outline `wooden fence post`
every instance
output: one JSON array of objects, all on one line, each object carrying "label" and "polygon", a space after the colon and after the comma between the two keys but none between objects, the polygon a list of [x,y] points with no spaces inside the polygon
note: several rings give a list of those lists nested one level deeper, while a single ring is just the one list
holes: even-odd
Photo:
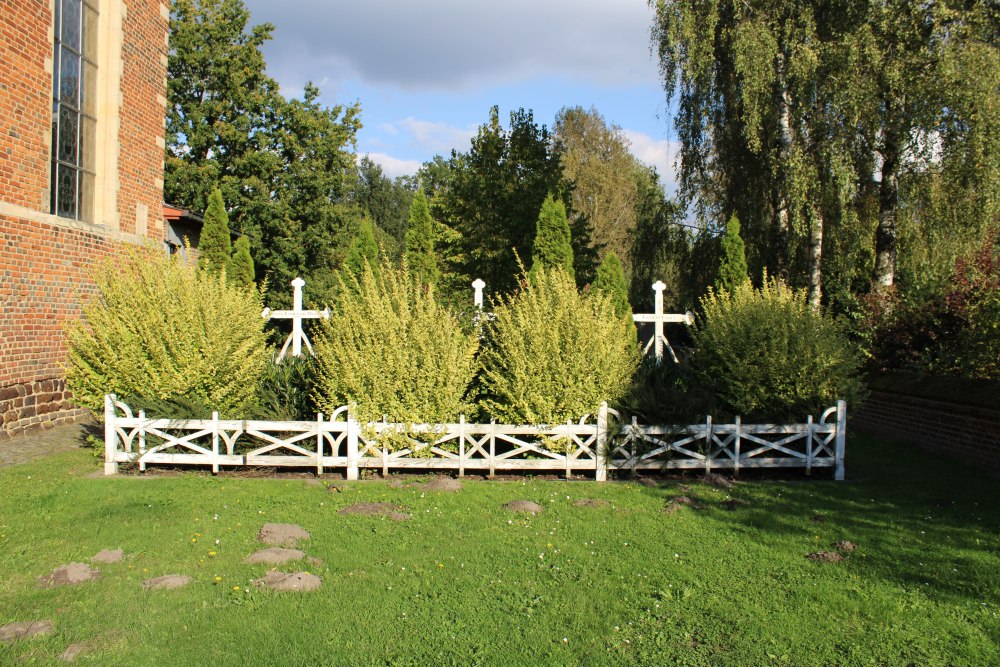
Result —
[{"label": "wooden fence post", "polygon": [[105,398],[104,413],[105,441],[105,475],[115,475],[118,471],[118,466],[115,460],[117,445],[117,435],[115,427],[115,396],[112,394],[106,394]]},{"label": "wooden fence post", "polygon": [[495,420],[491,420],[489,447],[489,478],[492,479],[495,475],[495,440],[496,424]]},{"label": "wooden fence post", "polygon": [[358,441],[359,437],[360,425],[354,418],[353,410],[348,411],[347,430],[347,461],[346,478],[349,480],[357,480],[359,477],[358,462],[359,452],[359,446]]},{"label": "wooden fence post", "polygon": [[738,477],[740,469],[741,443],[741,416],[737,415],[735,419],[734,451],[735,455],[734,468],[734,477]]},{"label": "wooden fence post", "polygon": [[813,444],[814,430],[813,417],[810,413],[807,420],[807,431],[806,454],[806,474],[811,476],[811,471],[813,455]]},{"label": "wooden fence post", "polygon": [[465,454],[465,414],[460,415],[459,430],[459,476],[460,478],[464,477]]},{"label": "wooden fence post", "polygon": [[711,466],[713,443],[713,434],[712,419],[711,415],[707,415],[706,424],[706,437],[705,460],[705,474],[708,475],[711,471]]},{"label": "wooden fence post", "polygon": [[608,406],[606,402],[601,402],[597,419],[597,435],[595,453],[595,477],[596,481],[603,482],[607,480],[608,440]]},{"label": "wooden fence post", "polygon": [[317,412],[317,441],[316,445],[317,457],[317,469],[316,473],[318,477],[323,474],[323,437],[324,439],[323,426],[324,420],[322,412]]},{"label": "wooden fence post", "polygon": [[146,472],[146,465],[142,458],[145,453],[146,438],[145,417],[145,411],[141,409],[138,413],[140,422],[138,438],[139,442],[139,468],[140,472]]},{"label": "wooden fence post", "polygon": [[219,471],[219,437],[218,426],[219,416],[217,411],[213,411],[212,416],[212,473],[216,475]]},{"label": "wooden fence post", "polygon": [[845,479],[845,472],[844,463],[847,417],[846,402],[838,399],[837,407],[836,443],[835,448],[835,480],[842,481]]}]

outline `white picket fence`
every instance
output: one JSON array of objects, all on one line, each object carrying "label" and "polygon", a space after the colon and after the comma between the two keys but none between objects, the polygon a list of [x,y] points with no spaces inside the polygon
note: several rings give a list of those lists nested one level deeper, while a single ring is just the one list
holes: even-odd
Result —
[{"label": "white picket fence", "polygon": [[598,482],[606,480],[608,471],[660,471],[670,469],[731,469],[771,467],[833,468],[835,480],[843,480],[847,406],[842,400],[824,412],[817,422],[811,415],[804,425],[746,424],[714,424],[709,416],[704,424],[673,427],[641,425],[635,420],[622,423],[617,412],[602,404],[596,415],[587,415],[578,422],[545,426],[465,423],[407,425],[382,422],[362,424],[353,419],[346,405],[327,417],[319,413],[315,421],[287,421],[223,420],[214,412],[211,419],[178,420],[146,417],[142,410],[135,416],[130,407],[110,394],[105,397],[105,474],[115,474],[119,463],[136,463],[141,471],[152,464],[209,466],[216,473],[223,467],[255,466],[311,468],[319,474],[336,469],[344,470],[348,479],[358,479],[360,469],[380,469],[386,475],[392,470],[424,469],[485,472],[492,475],[499,471],[561,471],[567,474],[593,471]]}]

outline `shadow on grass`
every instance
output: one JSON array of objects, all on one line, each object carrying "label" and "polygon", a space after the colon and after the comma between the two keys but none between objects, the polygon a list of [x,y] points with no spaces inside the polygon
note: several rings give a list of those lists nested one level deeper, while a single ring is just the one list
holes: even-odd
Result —
[{"label": "shadow on grass", "polygon": [[[847,446],[848,478],[847,482],[761,479],[740,482],[729,492],[738,501],[726,507],[718,502],[706,502],[705,518],[747,538],[803,557],[810,552],[832,549],[835,540],[850,540],[859,546],[843,566],[860,577],[882,579],[952,602],[996,603],[1000,597],[1000,512],[996,500],[997,483],[974,468],[940,458],[911,447],[852,433]],[[685,492],[675,489],[649,491],[667,499]],[[712,493],[707,491],[691,488],[694,495],[707,496]]]}]

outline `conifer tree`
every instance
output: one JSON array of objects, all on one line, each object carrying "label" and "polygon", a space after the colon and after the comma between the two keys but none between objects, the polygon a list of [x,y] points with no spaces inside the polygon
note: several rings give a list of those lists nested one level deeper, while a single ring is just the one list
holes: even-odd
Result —
[{"label": "conifer tree", "polygon": [[598,268],[593,288],[606,294],[610,297],[616,314],[621,318],[631,314],[631,307],[628,297],[628,287],[620,260],[614,252],[609,252]]},{"label": "conifer tree", "polygon": [[724,290],[731,293],[735,288],[748,280],[748,268],[745,253],[745,245],[740,233],[740,222],[735,214],[730,217],[724,235],[721,240],[721,255],[718,273],[715,283],[716,290]]},{"label": "conifer tree", "polygon": [[365,270],[366,266],[370,266],[377,278],[378,270],[378,264],[379,250],[371,220],[366,217],[362,221],[357,235],[349,248],[343,267],[348,273],[352,274],[360,279]]},{"label": "conifer tree", "polygon": [[216,187],[209,196],[207,209],[204,216],[203,226],[199,243],[199,268],[206,270],[211,273],[218,273],[226,268],[229,262],[232,251],[230,236],[229,221],[222,195],[220,190]]},{"label": "conifer tree", "polygon": [[240,236],[237,240],[234,246],[234,251],[229,263],[227,271],[227,279],[233,284],[242,287],[248,287],[254,285],[255,271],[255,266],[250,251],[249,239],[245,236]]},{"label": "conifer tree", "polygon": [[573,264],[573,252],[571,242],[571,235],[564,203],[556,199],[550,193],[543,202],[538,218],[532,256],[532,267],[543,266],[547,268],[556,267],[563,269],[571,276],[575,276]]},{"label": "conifer tree", "polygon": [[419,284],[429,285],[437,283],[438,273],[437,261],[434,251],[434,223],[424,191],[420,188],[414,197],[410,207],[409,225],[405,235],[406,247],[405,255],[410,272]]}]

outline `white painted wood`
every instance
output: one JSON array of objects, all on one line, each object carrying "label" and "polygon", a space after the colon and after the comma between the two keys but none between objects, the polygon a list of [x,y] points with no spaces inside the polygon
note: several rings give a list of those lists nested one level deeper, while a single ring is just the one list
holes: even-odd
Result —
[{"label": "white painted wood", "polygon": [[839,481],[843,481],[845,477],[844,461],[845,453],[846,437],[847,417],[846,402],[842,400],[838,400],[836,408],[837,417],[836,444],[835,459],[836,463],[835,472],[835,480]]},{"label": "white painted wood", "polygon": [[609,457],[608,448],[608,407],[607,402],[602,402],[599,409],[597,421],[596,447],[595,458],[595,475],[596,481],[603,482],[607,480],[607,461]]},{"label": "white painted wood", "polygon": [[483,291],[486,285],[486,283],[481,279],[478,278],[473,281],[472,285],[474,289],[474,304],[477,309],[481,311],[483,309],[484,301]]},{"label": "white painted wood", "polygon": [[741,416],[737,415],[735,419],[734,446],[734,475],[738,476],[740,467],[741,449]]},{"label": "white painted wood", "polygon": [[466,453],[465,448],[465,414],[460,415],[459,436],[459,478],[464,477]]},{"label": "white painted wood", "polygon": [[[140,425],[138,428],[138,443],[139,441],[138,450],[140,455],[139,472],[145,472],[146,468],[145,462],[143,461],[142,457],[146,450],[146,432],[144,426]],[[141,425],[145,420],[145,414],[144,410],[139,410],[138,415]]]},{"label": "white painted wood", "polygon": [[317,413],[316,432],[316,472],[317,476],[321,476],[323,472],[323,417],[322,411]]},{"label": "white painted wood", "polygon": [[213,474],[217,474],[219,471],[219,435],[218,422],[219,420],[217,411],[213,411],[212,422],[212,470]]},{"label": "white painted wood", "polygon": [[358,444],[360,425],[352,419],[347,423],[347,463],[346,478],[349,480],[357,480],[359,477],[358,462]]},{"label": "white painted wood", "polygon": [[320,318],[329,319],[330,313],[328,308],[321,311],[303,309],[302,289],[306,282],[298,276],[290,282],[293,289],[293,310],[273,310],[266,308],[262,311],[262,316],[266,319],[292,319],[292,331],[286,340],[274,362],[281,363],[291,343],[293,357],[301,357],[303,343],[312,355],[313,351],[311,344],[304,332],[302,325],[303,319],[315,319]]},{"label": "white painted wood", "polygon": [[[747,424],[737,417],[734,424],[716,424],[709,414],[703,424],[681,426],[641,425],[634,416],[610,441],[608,416],[612,411],[603,403],[593,416],[557,425],[468,424],[463,415],[456,424],[392,424],[384,422],[362,426],[345,410],[345,420],[330,420],[318,413],[315,421],[283,422],[221,420],[215,411],[211,420],[147,419],[143,411],[134,419],[129,407],[108,394],[105,403],[105,471],[122,462],[136,462],[143,470],[148,464],[203,465],[217,472],[221,465],[245,465],[315,467],[318,475],[328,468],[344,468],[349,479],[357,479],[361,467],[381,467],[385,475],[394,469],[429,469],[454,470],[463,476],[466,470],[487,470],[491,476],[502,470],[563,470],[567,475],[592,469],[596,479],[606,479],[610,470],[691,469],[781,467],[843,467],[846,404],[838,404],[837,423],[818,422],[810,416],[804,425]],[[386,434],[433,434],[432,439],[412,438],[410,447],[390,452],[379,437]],[[236,440],[246,441],[253,450],[242,456],[233,453]],[[155,446],[149,447],[148,437],[156,438]],[[331,445],[328,457],[323,441]],[[222,454],[220,441],[225,443],[226,454]],[[748,451],[743,441],[753,444]]]},{"label": "white painted wood", "polygon": [[116,429],[115,397],[112,393],[105,396],[104,414],[105,436],[105,464],[104,469],[105,475],[113,475],[117,473],[118,469],[116,454],[118,439]]},{"label": "white painted wood", "polygon": [[813,454],[813,416],[809,414],[807,422],[806,453],[806,473],[811,474]]},{"label": "white painted wood", "polygon": [[664,334],[664,323],[683,323],[689,326],[693,325],[693,315],[689,312],[682,314],[664,314],[663,297],[663,292],[666,286],[662,281],[657,281],[652,286],[654,293],[654,314],[633,314],[633,321],[639,323],[654,323],[654,335],[642,350],[645,355],[652,347],[657,364],[662,363],[664,347],[668,350],[673,361],[677,364],[678,360],[672,347]]}]

